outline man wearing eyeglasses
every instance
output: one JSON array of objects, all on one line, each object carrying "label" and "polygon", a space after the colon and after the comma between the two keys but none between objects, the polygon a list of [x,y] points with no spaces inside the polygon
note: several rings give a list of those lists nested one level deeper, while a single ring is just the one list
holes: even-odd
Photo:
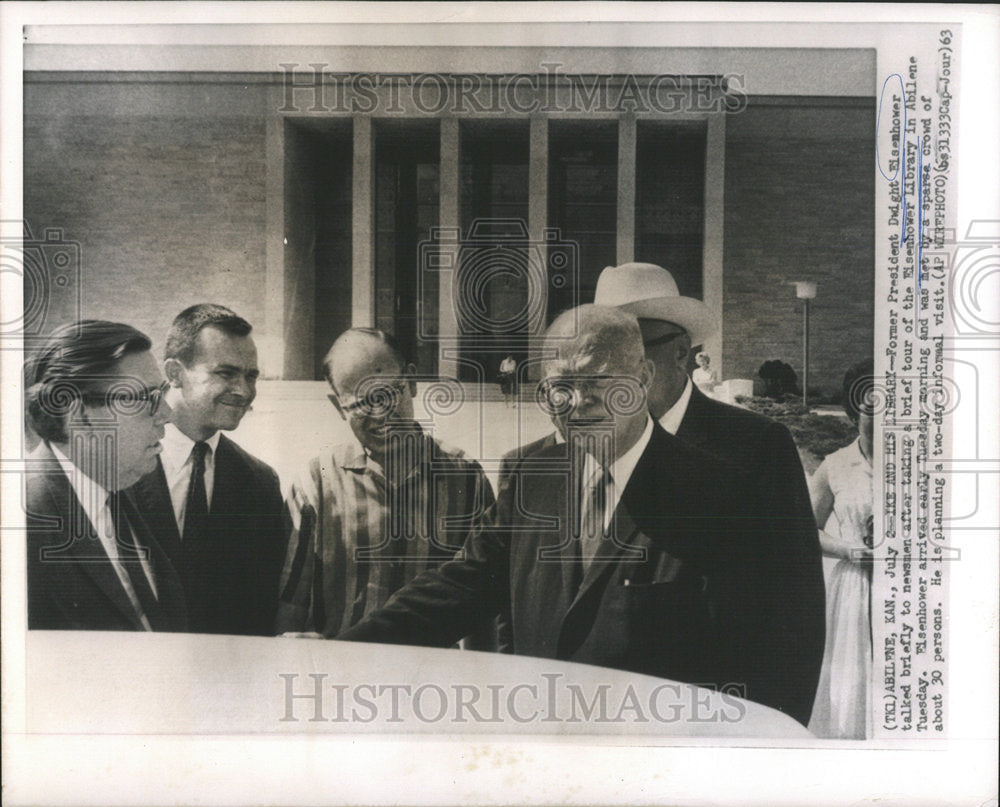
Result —
[{"label": "man wearing eyeglasses", "polygon": [[426,433],[414,419],[415,369],[392,336],[376,329],[352,328],[338,337],[324,360],[324,372],[331,388],[329,399],[355,438],[321,453],[293,485],[287,501],[292,527],[282,580],[278,624],[281,632],[313,632],[331,635],[347,628],[384,604],[393,593],[422,572],[447,560],[462,546],[494,499],[480,465]]},{"label": "man wearing eyeglasses", "polygon": [[28,626],[32,629],[146,630],[183,631],[188,625],[182,585],[173,566],[128,496],[120,493],[155,466],[170,408],[163,400],[165,383],[152,353],[150,339],[129,325],[86,319],[57,329],[25,366],[26,408],[33,431],[42,439],[29,456],[26,487],[28,590]]},{"label": "man wearing eyeglasses", "polygon": [[647,391],[655,378],[635,317],[617,309],[587,305],[559,315],[546,333],[544,399],[549,415],[561,425],[566,441],[543,448],[509,474],[500,490],[492,520],[468,539],[462,553],[403,588],[381,609],[335,638],[442,646],[502,613],[510,614],[513,653],[594,664],[696,684],[719,687],[804,719],[793,707],[798,701],[772,669],[773,613],[760,605],[775,596],[760,554],[762,516],[755,509],[748,474],[668,434],[648,413]]},{"label": "man wearing eyeglasses", "polygon": [[[786,427],[768,418],[708,397],[693,384],[687,369],[692,350],[719,329],[714,315],[702,301],[680,295],[673,277],[663,268],[649,263],[631,263],[603,269],[598,281],[594,303],[618,308],[637,317],[646,357],[652,362],[655,371],[648,390],[648,404],[651,415],[666,432],[722,461],[750,472],[755,509],[770,514],[765,537],[758,548],[760,557],[767,559],[762,571],[775,583],[761,590],[773,593],[757,605],[774,631],[773,665],[786,694],[784,710],[804,723],[808,722],[820,670],[824,641],[824,590],[820,550],[803,469],[794,443]],[[563,440],[564,429],[557,416],[553,418],[557,431],[506,454],[500,473],[501,487],[520,464]],[[501,622],[500,637],[509,635],[509,627]]]},{"label": "man wearing eyeglasses", "polygon": [[673,277],[663,268],[649,263],[631,263],[603,269],[598,281],[594,303],[619,308],[638,317],[646,356],[655,366],[655,375],[649,390],[649,412],[667,432],[721,460],[749,472],[755,505],[768,516],[766,535],[759,547],[764,573],[772,577],[771,596],[758,604],[775,633],[772,664],[787,693],[789,713],[806,723],[811,711],[823,655],[825,627],[825,597],[820,546],[805,477],[797,449],[787,429],[779,423],[745,409],[716,401],[700,391],[687,374],[692,348],[701,344],[719,328],[715,317],[702,301],[680,295]]},{"label": "man wearing eyeglasses", "polygon": [[173,418],[166,428],[162,452],[155,468],[132,489],[141,511],[179,571],[187,598],[192,632],[244,635],[274,635],[278,580],[286,546],[279,479],[274,470],[221,433],[236,429],[255,399],[259,371],[251,324],[223,305],[197,304],[182,311],[174,320],[167,336],[164,369],[169,381]]}]

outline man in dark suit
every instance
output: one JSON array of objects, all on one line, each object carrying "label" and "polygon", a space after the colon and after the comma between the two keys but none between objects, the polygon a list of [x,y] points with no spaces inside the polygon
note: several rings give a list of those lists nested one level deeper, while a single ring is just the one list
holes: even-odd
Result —
[{"label": "man in dark suit", "polygon": [[174,413],[163,440],[164,450],[153,470],[132,489],[141,511],[180,572],[188,602],[193,632],[273,636],[280,574],[286,547],[279,482],[276,472],[220,433],[237,427],[255,398],[258,372],[256,347],[250,335],[251,325],[226,307],[201,303],[184,310],[174,320],[167,338],[164,369],[172,389],[170,397]]},{"label": "man in dark suit", "polygon": [[336,638],[444,646],[500,613],[510,612],[514,653],[608,666],[698,684],[737,688],[745,698],[790,711],[783,671],[771,667],[777,634],[765,603],[776,596],[775,581],[765,563],[761,518],[743,492],[750,488],[745,473],[667,434],[647,413],[646,391],[653,377],[635,317],[613,309],[585,305],[558,317],[546,336],[546,387],[550,406],[567,439],[524,460],[503,481],[491,525],[473,534],[455,559],[419,577],[395,595],[386,606]]},{"label": "man in dark suit", "polygon": [[[655,373],[649,389],[649,410],[665,431],[719,459],[749,472],[754,510],[767,514],[767,539],[761,543],[760,556],[778,585],[769,589],[774,595],[758,604],[768,612],[763,616],[776,632],[773,663],[775,670],[783,670],[788,713],[805,724],[809,720],[821,665],[825,633],[824,598],[821,552],[804,474],[795,445],[787,429],[775,421],[739,407],[724,404],[705,395],[693,384],[686,371],[691,351],[718,329],[715,318],[702,301],[681,296],[670,273],[654,264],[632,263],[604,269],[597,284],[595,303],[619,308],[638,317],[647,358],[653,362]],[[557,431],[505,455],[500,474],[501,483],[520,463],[562,440]],[[500,621],[501,650],[509,629]]]},{"label": "man in dark suit", "polygon": [[789,714],[806,724],[811,711],[823,655],[825,628],[825,597],[820,546],[805,478],[796,447],[787,429],[775,421],[742,408],[721,403],[702,393],[689,378],[687,368],[692,348],[704,342],[719,327],[710,310],[701,301],[681,296],[670,273],[654,264],[632,263],[604,269],[598,281],[594,303],[619,308],[638,317],[647,358],[655,365],[655,375],[649,391],[649,410],[663,428],[684,442],[749,472],[756,509],[767,515],[767,540],[761,544],[762,560],[777,584],[771,589],[774,597],[758,605],[768,610],[765,619],[778,634],[773,645],[775,670],[784,670]]},{"label": "man in dark suit", "polygon": [[28,629],[137,630],[184,631],[188,625],[184,597],[176,571],[127,496],[118,493],[154,467],[170,408],[163,400],[164,382],[145,335],[127,325],[87,319],[59,328],[27,363],[25,375],[27,412],[33,429],[42,440],[30,454],[26,485],[28,593]]}]

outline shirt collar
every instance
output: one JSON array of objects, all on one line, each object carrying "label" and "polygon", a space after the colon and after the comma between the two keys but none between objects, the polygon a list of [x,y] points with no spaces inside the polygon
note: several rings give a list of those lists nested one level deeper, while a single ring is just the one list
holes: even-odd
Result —
[{"label": "shirt collar", "polygon": [[[643,448],[648,441],[652,431],[652,419],[650,418],[647,423],[646,430],[637,445],[642,442]],[[553,434],[556,445],[564,444],[566,441],[561,431],[557,427]],[[632,450],[636,447],[634,446],[626,455],[630,454]],[[688,397],[690,397],[690,393],[688,391]]]},{"label": "shirt collar", "polygon": [[334,452],[337,464],[345,469],[363,471],[367,466],[368,459],[367,454],[360,442],[355,441],[341,444],[335,447]]},{"label": "shirt collar", "polygon": [[89,520],[92,525],[98,525],[98,511],[107,505],[108,492],[105,488],[90,477],[64,454],[56,444],[48,443],[49,446],[64,472],[68,478],[75,494]]},{"label": "shirt collar", "polygon": [[676,435],[688,407],[692,393],[693,385],[691,379],[688,378],[684,389],[679,398],[669,410],[660,418],[659,423],[669,434]]},{"label": "shirt collar", "polygon": [[[189,460],[195,441],[183,433],[172,422],[165,425],[164,437],[161,441],[163,450],[160,456],[166,470],[179,469]],[[213,435],[204,441],[210,448],[210,453],[213,458],[221,438],[221,431],[216,431]]]},{"label": "shirt collar", "polygon": [[[647,416],[645,427],[640,437],[632,447],[612,463],[610,470],[615,487],[620,492],[624,490],[651,438],[653,430],[653,421],[651,416]],[[588,479],[592,473],[596,471],[598,464],[596,459],[588,453],[584,460],[583,479]]]},{"label": "shirt collar", "polygon": [[616,485],[620,491],[624,489],[650,440],[653,430],[653,421],[651,416],[647,416],[646,423],[643,433],[633,446],[613,463],[611,472]]},{"label": "shirt collar", "polygon": [[[384,476],[384,470],[381,465],[371,458],[369,454],[359,441],[355,440],[337,445],[334,450],[335,460],[343,469],[359,471],[371,470]],[[429,436],[418,426],[423,441],[430,440]],[[421,463],[417,463],[414,470],[419,470]],[[425,451],[423,456],[428,457],[431,456]]]}]

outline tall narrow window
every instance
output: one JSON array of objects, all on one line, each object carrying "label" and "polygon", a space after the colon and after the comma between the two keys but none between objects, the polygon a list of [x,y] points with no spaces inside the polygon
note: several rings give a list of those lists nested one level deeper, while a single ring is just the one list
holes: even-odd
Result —
[{"label": "tall narrow window", "polygon": [[672,273],[682,295],[701,298],[703,293],[703,264],[705,156],[707,126],[705,122],[683,122],[639,121],[637,129],[636,182],[636,226],[635,261],[660,264]]},{"label": "tall narrow window", "polygon": [[298,168],[301,172],[308,173],[315,190],[315,205],[313,210],[298,212],[298,220],[293,216],[292,227],[301,227],[306,216],[315,221],[314,356],[314,378],[322,379],[322,361],[336,337],[352,325],[352,166],[353,144],[349,119],[324,121],[319,133],[315,135],[314,158]]},{"label": "tall narrow window", "polygon": [[461,339],[461,359],[458,376],[465,381],[494,380],[506,355],[519,359],[526,356],[529,296],[528,237],[528,197],[529,129],[527,121],[475,121],[462,126],[460,137],[460,210],[462,237],[456,280],[456,311]]},{"label": "tall narrow window", "polygon": [[436,332],[438,304],[437,273],[425,272],[421,284],[420,267],[421,244],[428,243],[439,216],[439,123],[435,120],[379,121],[376,131],[375,172],[375,208],[376,326],[397,336],[402,345],[413,346],[413,358],[421,374],[435,374],[437,367],[437,343],[429,335]]},{"label": "tall narrow window", "polygon": [[559,228],[561,240],[572,242],[577,246],[578,266],[575,286],[550,284],[548,306],[549,320],[573,304],[593,302],[597,279],[603,268],[615,264],[617,245],[617,163],[618,129],[617,121],[571,121],[550,121],[549,172],[549,225]]}]

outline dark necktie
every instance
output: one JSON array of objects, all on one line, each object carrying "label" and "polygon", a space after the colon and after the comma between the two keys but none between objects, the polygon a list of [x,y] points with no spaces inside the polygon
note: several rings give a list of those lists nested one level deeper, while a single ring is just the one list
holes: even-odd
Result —
[{"label": "dark necktie", "polygon": [[209,447],[206,442],[200,441],[194,444],[191,454],[192,468],[186,499],[180,561],[178,567],[188,604],[192,631],[208,629],[212,583],[211,543],[209,532],[209,509],[205,484],[205,460]]},{"label": "dark necktie", "polygon": [[[139,545],[129,524],[125,509],[124,498],[118,491],[108,494],[107,504],[112,515],[120,564],[128,576],[141,608],[153,630],[164,630],[158,602],[148,580],[140,560],[140,553],[144,552],[148,553],[148,549]],[[147,561],[152,569],[152,558],[147,553]]]},{"label": "dark necktie", "polygon": [[186,499],[183,535],[182,539],[186,547],[191,547],[205,539],[206,527],[209,510],[205,482],[205,460],[209,447],[206,442],[200,441],[194,444],[191,454],[192,468]]}]

